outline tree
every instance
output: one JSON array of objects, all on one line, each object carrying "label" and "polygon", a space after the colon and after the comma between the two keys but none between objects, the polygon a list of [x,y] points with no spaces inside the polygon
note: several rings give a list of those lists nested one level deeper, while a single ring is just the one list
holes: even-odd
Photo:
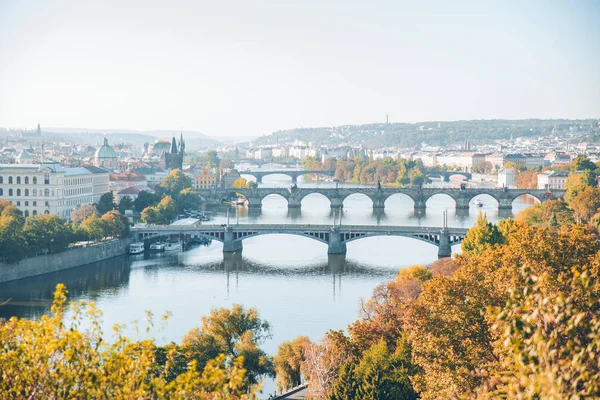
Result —
[{"label": "tree", "polygon": [[[100,311],[94,307],[94,303],[83,302],[66,304],[66,288],[59,283],[54,296],[54,301],[49,315],[36,320],[13,318],[0,324],[0,364],[2,368],[2,378],[0,382],[0,397],[6,400],[75,398],[92,399],[124,398],[135,399],[186,399],[245,400],[254,399],[257,391],[257,386],[247,386],[241,358],[226,363],[223,355],[208,362],[202,371],[197,371],[193,362],[183,371],[170,380],[166,379],[171,375],[170,367],[174,362],[175,353],[170,349],[166,355],[166,361],[161,369],[155,362],[156,346],[152,340],[133,341],[122,334],[117,328],[115,340],[108,342],[103,339],[100,327]],[[66,309],[73,311],[73,317],[65,318]],[[84,331],[81,326],[89,327]]]},{"label": "tree", "polygon": [[178,197],[177,201],[177,205],[180,212],[184,210],[195,210],[200,207],[201,199],[199,195],[191,188],[188,188],[181,191]]},{"label": "tree", "polygon": [[102,215],[109,211],[113,210],[115,207],[113,193],[111,192],[107,192],[101,196],[99,201],[96,207],[98,211],[99,214]]},{"label": "tree", "polygon": [[82,222],[81,226],[85,231],[89,239],[95,241],[99,241],[103,239],[107,236],[107,232],[106,225],[105,221],[99,218],[95,215],[91,215]]},{"label": "tree", "polygon": [[565,200],[568,204],[577,196],[579,192],[583,191],[587,186],[593,187],[597,186],[595,178],[589,170],[585,170],[582,172],[570,172],[565,182]]},{"label": "tree", "polygon": [[480,253],[487,248],[496,244],[500,244],[504,242],[504,239],[502,235],[499,231],[496,225],[488,222],[487,217],[484,213],[479,212],[478,217],[474,225],[468,230],[462,243],[461,248],[464,254],[475,254]]},{"label": "tree", "polygon": [[124,215],[126,211],[135,209],[134,208],[134,202],[131,198],[130,196],[124,195],[126,196],[122,196],[119,202],[118,207],[119,212]]},{"label": "tree", "polygon": [[270,325],[259,317],[258,311],[252,308],[246,309],[241,305],[235,304],[232,309],[223,308],[211,310],[209,316],[203,317],[201,327],[190,330],[183,338],[182,345],[196,350],[196,355],[201,355],[207,351],[217,352],[217,354],[224,354],[227,361],[231,362],[239,357],[243,357],[243,365],[247,372],[246,383],[250,387],[258,383],[261,376],[274,374],[271,358],[263,351],[257,347],[271,337]]},{"label": "tree", "polygon": [[583,171],[587,170],[590,171],[594,171],[597,169],[596,165],[592,162],[591,162],[587,156],[582,155],[577,157],[573,160],[573,161],[570,168],[571,171]]},{"label": "tree", "polygon": [[94,215],[99,216],[98,210],[95,205],[89,204],[83,204],[71,212],[70,216],[71,220],[77,222],[81,222],[90,215]]},{"label": "tree", "polygon": [[488,161],[484,161],[473,168],[473,172],[475,173],[484,174],[490,174],[494,171],[494,166]]},{"label": "tree", "polygon": [[564,201],[556,199],[558,200],[548,200],[525,209],[519,212],[515,218],[516,221],[525,223],[533,226],[542,227],[570,225],[574,223],[573,211],[567,207],[567,205]]},{"label": "tree", "polygon": [[235,188],[250,188],[253,182],[251,181],[249,181],[242,177],[239,178],[235,180],[232,187]]},{"label": "tree", "polygon": [[517,188],[529,189],[533,189],[537,188],[537,180],[538,172],[534,170],[527,170],[518,174],[516,180],[516,184]]},{"label": "tree", "polygon": [[189,177],[179,169],[175,169],[158,184],[155,188],[155,192],[160,196],[170,196],[175,199],[183,189],[192,188],[193,184],[192,179]]},{"label": "tree", "polygon": [[30,216],[26,219],[26,223],[23,227],[23,232],[29,244],[31,254],[34,255],[43,251],[51,253],[57,253],[67,248],[72,235],[72,232],[69,225],[63,220],[56,215],[51,214],[47,215]]},{"label": "tree", "polygon": [[305,361],[304,352],[306,346],[311,343],[307,336],[300,336],[290,341],[281,343],[278,347],[278,351],[274,359],[274,367],[276,378],[277,390],[281,392],[288,390],[301,384],[302,382],[302,365]]},{"label": "tree", "polygon": [[447,277],[451,276],[459,267],[458,263],[450,257],[444,257],[434,262],[429,266],[429,270],[433,276],[438,275],[442,276]]},{"label": "tree", "polygon": [[161,201],[161,197],[153,193],[146,191],[140,191],[137,197],[134,201],[135,209],[138,212],[142,212],[145,208],[157,205]]},{"label": "tree", "polygon": [[165,220],[159,209],[156,207],[150,207],[145,208],[142,212],[141,216],[141,220],[145,223],[150,224],[160,225],[165,223]]},{"label": "tree", "polygon": [[213,167],[218,168],[220,164],[220,159],[217,152],[213,150],[208,151],[202,155],[201,161],[205,166],[209,168]]},{"label": "tree", "polygon": [[415,167],[409,173],[411,185],[421,187],[423,184],[431,182],[429,178],[423,174],[423,172]]},{"label": "tree", "polygon": [[587,222],[600,210],[600,188],[596,187],[587,186],[578,192],[576,196],[570,198],[569,207],[574,213],[577,220]]},{"label": "tree", "polygon": [[104,221],[106,230],[107,236],[118,237],[125,237],[129,236],[130,230],[130,226],[128,218],[119,213],[119,211],[113,210],[103,215],[101,219]]},{"label": "tree", "polygon": [[0,257],[9,262],[13,262],[18,261],[25,257],[28,246],[28,244],[22,230],[23,225],[21,220],[8,212],[6,210],[11,208],[5,207],[0,215]]},{"label": "tree", "polygon": [[178,213],[177,209],[177,205],[173,199],[169,196],[165,196],[158,204],[156,208],[162,216],[165,223],[169,223],[177,217]]}]

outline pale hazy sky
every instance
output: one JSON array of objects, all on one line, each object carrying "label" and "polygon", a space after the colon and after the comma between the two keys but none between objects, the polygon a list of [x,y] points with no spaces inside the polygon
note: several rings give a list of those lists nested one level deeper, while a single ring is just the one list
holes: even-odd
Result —
[{"label": "pale hazy sky", "polygon": [[367,123],[386,120],[407,121],[507,118],[600,118],[600,1],[389,1],[320,1],[304,0],[261,2],[251,1],[124,1],[0,0],[0,127],[33,127],[39,122],[44,126],[101,128],[198,130],[210,135],[260,135],[287,128]]}]

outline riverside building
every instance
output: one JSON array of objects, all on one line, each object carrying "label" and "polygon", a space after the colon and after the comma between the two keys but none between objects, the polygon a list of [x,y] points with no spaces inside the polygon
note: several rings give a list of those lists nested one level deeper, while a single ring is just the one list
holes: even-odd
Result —
[{"label": "riverside building", "polygon": [[0,164],[0,200],[7,200],[23,212],[24,216],[44,214],[55,214],[63,218],[69,218],[71,212],[80,205],[97,203],[102,195],[109,191],[109,171],[93,166],[67,168],[55,163],[45,163],[43,164]]}]

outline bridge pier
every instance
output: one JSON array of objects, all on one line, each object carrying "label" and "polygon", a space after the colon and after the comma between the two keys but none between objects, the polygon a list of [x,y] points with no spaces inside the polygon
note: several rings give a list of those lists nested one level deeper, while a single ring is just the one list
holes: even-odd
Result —
[{"label": "bridge pier", "polygon": [[470,198],[467,196],[460,196],[455,198],[455,208],[458,209],[469,209],[470,207]]},{"label": "bridge pier", "polygon": [[263,175],[258,175],[257,174],[256,179],[257,184],[260,183],[262,183],[263,177]]},{"label": "bridge pier", "polygon": [[384,209],[385,207],[385,198],[382,196],[377,196],[372,199],[373,203],[373,209]]},{"label": "bridge pier", "polygon": [[297,208],[301,208],[301,200],[298,199],[292,196],[287,199],[288,203],[288,209]]},{"label": "bridge pier", "polygon": [[337,208],[343,208],[343,198],[339,197],[331,197],[329,198],[330,202],[330,208],[334,209]]},{"label": "bridge pier", "polygon": [[413,199],[414,203],[414,208],[415,210],[419,210],[426,209],[426,203],[427,199],[425,197],[421,196],[417,197],[416,197]]},{"label": "bridge pier", "polygon": [[447,230],[443,229],[440,233],[440,237],[438,245],[438,258],[440,258],[451,257],[452,253],[450,240],[450,236]]},{"label": "bridge pier", "polygon": [[223,249],[223,253],[235,253],[243,251],[242,239],[234,240],[234,234],[229,228],[224,234]]},{"label": "bridge pier", "polygon": [[341,235],[338,230],[334,228],[332,232],[331,231],[329,235],[328,254],[346,254],[347,248],[346,243],[342,241]]},{"label": "bridge pier", "polygon": [[450,177],[449,174],[442,174],[441,177],[443,182],[448,182],[450,181]]},{"label": "bridge pier", "polygon": [[296,175],[291,175],[292,181],[293,184],[297,183],[298,176]]},{"label": "bridge pier", "polygon": [[512,210],[512,204],[513,200],[509,198],[501,198],[499,199],[498,208],[500,210]]}]

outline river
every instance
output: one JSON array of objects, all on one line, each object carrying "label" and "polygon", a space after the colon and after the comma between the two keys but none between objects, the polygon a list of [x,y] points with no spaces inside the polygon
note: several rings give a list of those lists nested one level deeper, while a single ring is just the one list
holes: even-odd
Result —
[{"label": "river", "polygon": [[[437,247],[413,239],[397,237],[376,237],[349,242],[346,256],[327,257],[327,245],[305,238],[287,235],[269,235],[244,240],[243,255],[224,262],[221,243],[215,243],[172,254],[127,256],[69,270],[0,285],[0,302],[10,299],[7,305],[0,307],[0,317],[7,318],[12,316],[38,318],[49,310],[53,290],[57,283],[65,283],[70,293],[70,299],[92,301],[102,310],[104,331],[109,333],[113,323],[127,323],[126,332],[135,337],[133,321],[144,321],[145,310],[153,311],[157,322],[166,311],[173,313],[165,327],[153,329],[152,336],[160,343],[179,342],[188,330],[200,324],[200,318],[214,307],[228,307],[236,303],[258,308],[261,316],[271,323],[273,337],[262,346],[268,353],[275,354],[279,343],[303,334],[317,341],[328,329],[343,329],[357,318],[361,299],[370,297],[375,286],[393,278],[399,269],[415,264],[428,265],[437,259]],[[449,211],[449,226],[470,227],[481,209],[492,222],[512,214],[499,214],[492,197],[481,196],[483,207],[472,206],[470,210],[456,212],[452,198],[442,195],[429,198],[427,211],[415,214],[410,198],[395,194],[386,203],[385,212],[374,212],[369,198],[363,195],[353,195],[345,200],[341,224],[364,224],[441,226],[443,210]],[[250,212],[245,208],[229,208],[229,223],[273,223],[326,224],[332,222],[332,213],[327,199],[317,194],[305,197],[301,209],[288,209],[285,199],[274,196],[265,198],[261,212]],[[288,186],[292,183],[288,177],[275,175],[264,178],[263,186]],[[212,219],[211,223],[227,222],[227,207],[206,210]],[[513,214],[533,204],[533,199],[524,197],[514,201]],[[272,380],[265,381],[265,392],[273,393],[275,389]],[[333,183],[299,183],[299,186],[329,186]]]}]

